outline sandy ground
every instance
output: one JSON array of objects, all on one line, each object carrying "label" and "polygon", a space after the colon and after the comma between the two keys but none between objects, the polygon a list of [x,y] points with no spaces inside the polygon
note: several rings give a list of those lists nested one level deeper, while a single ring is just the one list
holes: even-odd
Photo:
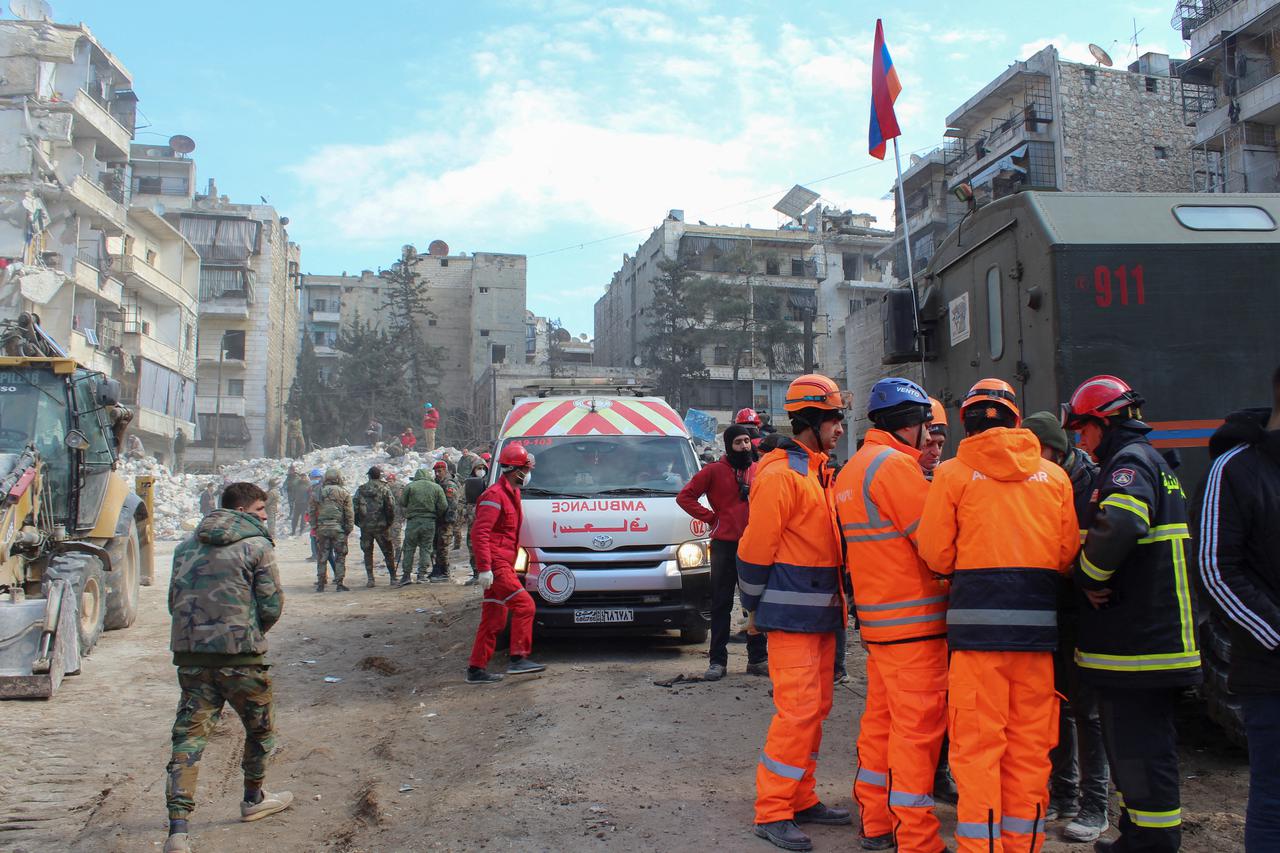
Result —
[{"label": "sandy ground", "polygon": [[[774,850],[750,834],[755,764],[772,709],[767,679],[744,676],[744,647],[731,645],[730,676],[720,683],[657,687],[653,682],[705,669],[705,647],[682,647],[672,638],[540,641],[534,652],[549,670],[491,687],[470,687],[461,680],[479,609],[479,590],[457,584],[388,589],[383,574],[376,589],[363,589],[363,570],[354,592],[316,594],[303,539],[287,539],[279,547],[286,598],[285,616],[270,636],[280,746],[268,778],[268,788],[293,790],[297,805],[277,816],[252,824],[239,823],[241,729],[233,713],[226,713],[203,758],[192,839],[196,851],[357,851]],[[143,590],[142,613],[134,628],[107,634],[78,677],[68,679],[53,701],[5,703],[0,770],[0,851],[159,851],[165,834],[164,773],[177,686],[167,650],[168,622],[164,604],[171,543],[160,544],[157,585]],[[1183,722],[1184,851],[1241,851],[1248,761],[1189,707]],[[819,792],[830,803],[849,806],[856,721],[862,705],[861,654],[855,645],[850,655],[851,682],[838,686],[819,765]],[[849,827],[816,827],[812,832],[818,850],[858,849]],[[1092,850],[1051,840],[1048,851]],[[948,841],[954,811],[940,807]],[[462,556],[454,567],[459,581],[467,573]]]}]

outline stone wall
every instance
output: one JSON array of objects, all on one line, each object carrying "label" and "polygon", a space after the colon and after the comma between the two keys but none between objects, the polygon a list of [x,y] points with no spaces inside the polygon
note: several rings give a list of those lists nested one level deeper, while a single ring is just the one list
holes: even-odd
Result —
[{"label": "stone wall", "polygon": [[1064,171],[1059,184],[1064,191],[1125,192],[1181,192],[1191,190],[1190,148],[1194,137],[1193,130],[1184,124],[1179,80],[1073,63],[1058,62],[1057,71],[1061,143]]}]

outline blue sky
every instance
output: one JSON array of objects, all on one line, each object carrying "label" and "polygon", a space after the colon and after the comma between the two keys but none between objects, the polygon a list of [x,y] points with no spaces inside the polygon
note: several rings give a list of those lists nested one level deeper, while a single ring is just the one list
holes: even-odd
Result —
[{"label": "blue sky", "polygon": [[592,306],[621,260],[671,208],[683,208],[689,221],[774,227],[780,220],[770,206],[793,182],[807,183],[829,204],[871,211],[888,227],[893,165],[872,160],[866,153],[870,52],[876,14],[884,15],[887,40],[905,90],[898,103],[904,156],[939,144],[947,113],[1011,63],[1052,42],[1069,59],[1088,61],[1087,42],[1101,43],[1124,66],[1136,17],[1141,49],[1187,55],[1169,21],[1175,3],[1087,1],[1064,3],[920,0],[900,2],[718,3],[690,0],[636,4],[478,0],[471,2],[236,0],[175,3],[171,0],[52,0],[56,21],[84,21],[133,74],[143,113],[138,141],[162,141],[175,132],[193,136],[201,185],[211,176],[234,201],[269,200],[291,219],[290,237],[302,244],[304,272],[331,274],[388,264],[405,244],[444,239],[454,251],[520,252],[529,256],[529,308],[564,321],[571,331],[592,333]]}]

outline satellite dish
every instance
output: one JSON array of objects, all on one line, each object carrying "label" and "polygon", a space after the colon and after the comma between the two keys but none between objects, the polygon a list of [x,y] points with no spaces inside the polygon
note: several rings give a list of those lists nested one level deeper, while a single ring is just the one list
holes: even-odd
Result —
[{"label": "satellite dish", "polygon": [[429,244],[428,253],[431,257],[446,257],[449,253],[449,249],[448,244],[441,240],[436,239]]},{"label": "satellite dish", "polygon": [[1109,67],[1113,66],[1113,61],[1107,51],[1097,44],[1090,43],[1087,48],[1099,65]]},{"label": "satellite dish", "polygon": [[17,18],[28,21],[42,21],[49,22],[53,20],[53,13],[50,4],[44,0],[10,0],[9,6],[11,11]]},{"label": "satellite dish", "polygon": [[642,364],[642,358],[637,354],[633,359],[633,365],[636,367],[640,367]]},{"label": "satellite dish", "polygon": [[196,147],[195,141],[190,137],[183,135],[175,135],[169,138],[169,147],[176,152],[180,154],[187,154],[193,152]]},{"label": "satellite dish", "polygon": [[285,216],[286,217],[281,217],[280,222],[281,226],[287,226],[291,221],[289,217]]}]

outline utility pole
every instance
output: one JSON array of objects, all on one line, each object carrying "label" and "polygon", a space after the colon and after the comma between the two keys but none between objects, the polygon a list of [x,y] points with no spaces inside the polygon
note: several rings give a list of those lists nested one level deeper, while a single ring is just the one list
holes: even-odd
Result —
[{"label": "utility pole", "polygon": [[212,454],[212,466],[216,474],[218,470],[218,460],[220,444],[221,418],[221,406],[223,379],[223,364],[225,352],[225,343],[226,331],[223,332],[219,340],[219,354],[217,376],[217,385],[215,415],[214,442]]}]

